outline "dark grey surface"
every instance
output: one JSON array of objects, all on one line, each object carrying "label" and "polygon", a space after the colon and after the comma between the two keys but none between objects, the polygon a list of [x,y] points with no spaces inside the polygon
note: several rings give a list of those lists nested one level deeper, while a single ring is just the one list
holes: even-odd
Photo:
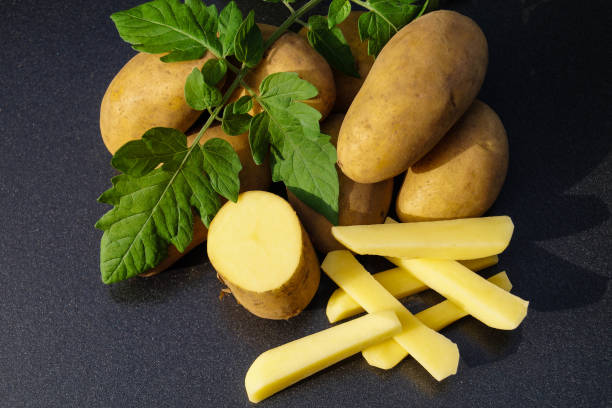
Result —
[{"label": "dark grey surface", "polygon": [[[334,286],[325,278],[311,307],[291,321],[266,321],[250,315],[229,298],[218,301],[220,286],[201,246],[172,270],[150,280],[138,279],[108,287],[101,283],[98,269],[99,233],[92,224],[108,209],[95,201],[114,174],[98,130],[99,105],[106,86],[134,51],[119,39],[108,15],[135,5],[135,1],[70,2],[1,1],[0,5],[2,50],[0,70],[0,407],[249,406],[242,379],[255,356],[271,347],[328,327],[323,307]],[[357,355],[263,402],[261,406],[278,407],[503,406],[600,407],[612,405],[612,365],[610,267],[612,256],[612,152],[610,57],[609,12],[608,1],[518,0],[499,2],[475,0],[450,2],[449,6],[474,18],[487,34],[490,50],[490,68],[480,97],[501,115],[510,137],[511,161],[508,181],[491,214],[511,214],[516,224],[516,234],[494,271],[507,270],[517,294],[531,301],[529,315],[517,331],[503,333],[466,318],[443,332],[459,345],[461,357],[458,374],[438,384],[411,358],[386,373],[370,367]],[[250,0],[239,2],[244,11],[255,5],[258,21],[279,23],[285,14],[283,7]]]}]

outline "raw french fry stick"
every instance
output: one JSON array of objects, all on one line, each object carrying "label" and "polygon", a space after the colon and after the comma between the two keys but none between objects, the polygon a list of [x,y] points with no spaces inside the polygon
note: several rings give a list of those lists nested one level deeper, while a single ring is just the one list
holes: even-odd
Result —
[{"label": "raw french fry stick", "polygon": [[394,340],[402,346],[408,352],[435,378],[439,381],[457,372],[459,353],[456,345],[444,336],[430,329],[414,316],[378,282],[362,266],[349,251],[341,250],[328,253],[321,267],[335,283],[341,287],[367,311],[371,313],[389,309],[395,311],[403,327],[403,331],[395,336]]},{"label": "raw french fry stick", "polygon": [[[442,302],[420,312],[414,315],[426,325],[434,330],[438,331],[458,320],[468,315],[468,313],[458,307],[448,300]],[[362,352],[363,356],[369,364],[379,367],[382,366],[392,368],[408,355],[404,348],[391,339],[369,347]],[[491,282],[505,290],[510,291],[512,286],[507,276],[506,272],[501,272],[488,279]]]},{"label": "raw french fry stick", "polygon": [[347,226],[332,226],[332,234],[341,243],[349,249],[359,254],[390,256],[405,258],[425,258],[455,260],[465,260],[485,257],[501,253],[508,246],[514,227],[510,218],[506,216],[489,217],[393,224],[395,225],[382,224]]},{"label": "raw french fry stick", "polygon": [[[399,299],[428,289],[424,284],[412,276],[406,273],[400,268],[394,268],[389,270],[373,274],[374,278],[395,297]],[[332,293],[327,304],[326,313],[331,324],[363,312],[365,310],[339,287]],[[498,257],[496,255],[488,257],[459,262],[472,270],[477,271],[487,268],[498,263]]]},{"label": "raw french fry stick", "polygon": [[393,311],[384,311],[377,313],[369,314],[264,352],[253,363],[246,374],[245,385],[249,400],[256,403],[293,384],[345,358],[357,353],[365,347],[382,341],[401,331],[401,323]]}]

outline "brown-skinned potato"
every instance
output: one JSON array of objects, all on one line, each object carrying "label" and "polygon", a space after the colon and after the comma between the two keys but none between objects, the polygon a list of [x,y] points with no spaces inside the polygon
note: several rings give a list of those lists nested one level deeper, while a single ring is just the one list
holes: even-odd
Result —
[{"label": "brown-skinned potato", "polygon": [[165,127],[174,128],[184,132],[193,124],[202,112],[194,110],[186,103],[184,96],[185,80],[195,67],[201,69],[205,62],[215,57],[207,52],[201,59],[190,61],[166,63],[160,61],[161,54],[139,53],[132,58],[117,74],[107,89],[102,101],[100,113],[100,127],[103,140],[109,152],[113,154],[124,144],[131,140],[140,139],[145,132],[154,127]]},{"label": "brown-skinned potato", "polygon": [[396,210],[399,218],[404,222],[438,220],[481,216],[488,210],[498,196],[505,179],[508,166],[508,142],[504,127],[498,116],[489,106],[477,100],[459,121],[429,153],[408,170],[396,202]]},{"label": "brown-skinned potato", "polygon": [[469,107],[475,98],[484,79],[488,60],[488,55],[486,38],[476,23],[469,18],[453,11],[444,10],[425,14],[404,27],[387,43],[378,56],[364,83],[347,112],[338,138],[338,163],[345,174],[356,182],[371,183],[388,179],[402,173],[427,153],[444,135]]},{"label": "brown-skinned potato", "polygon": [[[383,223],[389,209],[392,198],[393,186],[393,180],[391,179],[372,184],[362,184],[354,182],[343,174],[337,166],[339,181],[339,225],[359,225]],[[299,200],[295,195],[287,191],[289,201],[297,213],[308,233],[315,248],[322,253],[344,248],[331,234],[332,223],[324,217]],[[331,136],[331,141],[335,146],[344,115],[338,114],[331,114],[321,125],[321,131]]]}]

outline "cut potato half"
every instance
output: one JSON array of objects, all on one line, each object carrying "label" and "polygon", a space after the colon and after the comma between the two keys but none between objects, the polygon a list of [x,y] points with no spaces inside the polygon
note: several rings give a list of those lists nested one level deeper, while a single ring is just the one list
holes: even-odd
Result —
[{"label": "cut potato half", "polygon": [[262,191],[251,191],[240,194],[236,203],[228,202],[223,206],[210,224],[208,236],[208,251],[209,259],[221,278],[233,293],[237,301],[257,316],[273,319],[285,319],[296,315],[310,302],[319,284],[320,272],[317,259],[311,243],[296,214],[287,201],[276,195]]}]

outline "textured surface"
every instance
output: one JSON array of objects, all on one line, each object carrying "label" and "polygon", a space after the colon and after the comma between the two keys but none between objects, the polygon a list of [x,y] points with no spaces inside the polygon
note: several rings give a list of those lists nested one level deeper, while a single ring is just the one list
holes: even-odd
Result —
[{"label": "textured surface", "polygon": [[[113,172],[98,129],[99,105],[107,85],[134,52],[119,39],[108,16],[113,12],[136,5],[137,1],[46,2],[0,1],[0,36],[5,44],[0,62],[0,297],[0,407],[90,407],[249,406],[243,383],[249,365],[261,351],[327,327],[324,305],[335,286],[325,277],[314,301],[304,313],[289,321],[265,321],[247,313],[230,298],[217,300],[221,287],[201,247],[172,270],[148,280],[139,279],[107,287],[100,282],[98,264],[100,233],[92,225],[107,208],[94,200],[109,184]],[[568,0],[516,0],[501,2],[453,1],[448,6],[474,18],[488,37],[491,63],[480,98],[494,108],[505,123],[510,142],[510,168],[507,182],[491,214],[511,214],[516,225],[515,237],[491,273],[506,269],[517,294],[531,301],[529,315],[516,332],[495,331],[468,317],[442,331],[460,346],[461,358],[458,375],[438,384],[410,358],[388,373],[368,367],[360,356],[353,357],[262,402],[263,407],[507,406],[512,407],[601,407],[612,404],[609,376],[612,371],[612,296],[610,286],[612,251],[612,127],[609,34],[605,32],[609,10],[606,0],[593,0],[584,6]],[[279,24],[285,14],[281,7],[252,0],[238,2],[244,10],[256,5],[260,21]],[[434,296],[421,296],[407,304],[415,312]],[[380,270],[385,266],[368,257],[370,270]]]}]

